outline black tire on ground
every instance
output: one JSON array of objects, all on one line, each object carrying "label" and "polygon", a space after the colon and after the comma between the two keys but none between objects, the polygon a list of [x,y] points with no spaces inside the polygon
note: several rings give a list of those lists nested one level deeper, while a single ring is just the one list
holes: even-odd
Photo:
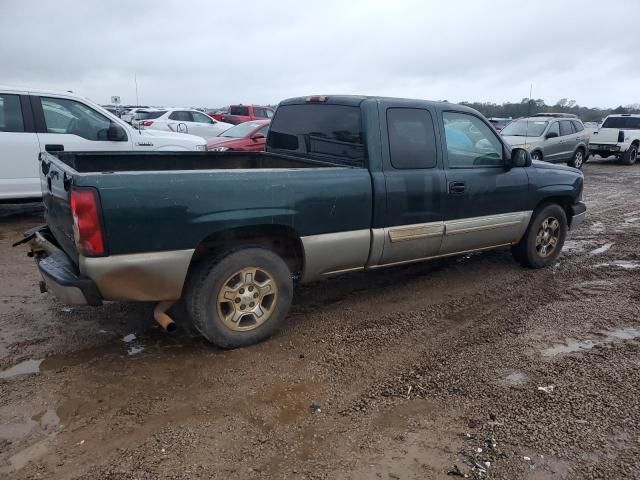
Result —
[{"label": "black tire on ground", "polygon": [[[555,262],[562,250],[566,237],[568,227],[566,213],[560,205],[547,203],[540,206],[533,212],[531,221],[520,242],[512,247],[512,253],[515,259],[523,266],[536,269],[545,267]],[[556,239],[554,247],[549,250],[549,240],[553,235]],[[553,221],[557,222],[557,228],[553,229],[555,225]],[[551,230],[554,234],[548,234]]]},{"label": "black tire on ground", "polygon": [[531,153],[532,160],[541,160],[543,159],[542,155],[540,151],[535,151]]},{"label": "black tire on ground", "polygon": [[585,154],[583,149],[582,148],[578,148],[574,154],[572,158],[567,164],[572,167],[579,169],[581,169],[585,161]]},{"label": "black tire on ground", "polygon": [[625,152],[622,158],[622,163],[626,165],[631,165],[635,163],[638,155],[638,145],[634,144],[632,144],[629,149]]},{"label": "black tire on ground", "polygon": [[[193,324],[208,341],[225,349],[247,346],[264,340],[276,333],[283,324],[290,307],[293,293],[293,284],[290,270],[282,258],[269,250],[261,248],[245,248],[221,257],[211,257],[201,262],[189,276],[184,297]],[[242,316],[235,320],[235,314]]]}]

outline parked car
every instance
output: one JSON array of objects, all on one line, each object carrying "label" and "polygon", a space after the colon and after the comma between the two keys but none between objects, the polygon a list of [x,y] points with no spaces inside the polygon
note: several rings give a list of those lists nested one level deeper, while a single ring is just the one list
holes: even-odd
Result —
[{"label": "parked car", "polygon": [[41,156],[41,173],[47,225],[28,232],[24,241],[30,241],[46,288],[66,303],[100,304],[104,300],[160,301],[155,310],[158,321],[169,325],[164,310],[182,297],[195,327],[210,341],[224,348],[245,346],[272,336],[283,323],[291,303],[294,280],[304,283],[346,272],[367,270],[510,245],[515,259],[525,266],[536,269],[555,264],[569,229],[577,227],[585,218],[582,173],[569,167],[533,161],[527,149],[511,148],[478,111],[449,103],[357,96],[313,97],[288,99],[280,104],[267,135],[267,152],[153,153],[73,153]]},{"label": "parked car", "polygon": [[596,154],[605,158],[613,155],[622,160],[624,164],[629,165],[634,164],[638,157],[638,152],[640,148],[640,115],[636,114],[619,114],[607,116],[602,125],[597,132],[593,132],[589,149],[592,154]]},{"label": "parked car", "polygon": [[227,109],[229,113],[221,112],[210,114],[213,118],[219,121],[229,123],[236,125],[244,122],[262,119],[272,119],[274,112],[272,108],[255,105],[232,105]]},{"label": "parked car", "polygon": [[216,137],[210,138],[207,143],[207,149],[210,151],[264,151],[270,120],[259,120],[242,123],[227,130]]},{"label": "parked car", "polygon": [[216,136],[232,127],[232,124],[215,120],[203,113],[194,109],[178,108],[166,109],[163,114],[156,118],[143,121],[141,126],[145,129],[163,130],[181,133],[186,133],[199,136],[206,139]]},{"label": "parked car", "polygon": [[143,128],[151,125],[151,121],[156,119],[165,114],[168,111],[164,109],[138,109],[131,121],[131,125],[137,128]]},{"label": "parked car", "polygon": [[589,150],[589,135],[579,119],[556,117],[542,117],[539,116],[515,120],[505,127],[500,133],[507,142],[513,146],[526,149],[531,153],[533,160],[542,160],[553,163],[567,163],[570,167],[581,168]]},{"label": "parked car", "polygon": [[122,111],[120,117],[121,119],[127,123],[131,124],[137,112],[140,111],[148,109],[150,107],[137,107],[135,108],[130,108]]},{"label": "parked car", "polygon": [[40,151],[93,151],[138,150],[143,151],[168,150],[206,150],[206,143],[199,137],[159,132],[140,132],[91,101],[71,93],[7,87],[0,87],[0,157],[3,163],[0,172],[0,202],[41,197],[38,155]]},{"label": "parked car", "polygon": [[512,118],[506,118],[492,117],[487,119],[493,125],[495,129],[499,132],[507,125],[512,121]]},{"label": "parked car", "polygon": [[533,117],[539,117],[560,118],[565,118],[578,119],[578,116],[574,114],[569,113],[555,112],[540,112],[542,113],[537,113],[530,116]]}]

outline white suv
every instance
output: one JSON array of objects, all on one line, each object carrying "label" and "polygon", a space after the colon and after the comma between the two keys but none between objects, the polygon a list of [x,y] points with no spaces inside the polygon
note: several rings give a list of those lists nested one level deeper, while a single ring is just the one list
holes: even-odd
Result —
[{"label": "white suv", "polygon": [[172,108],[170,109],[162,109],[165,111],[161,115],[157,115],[158,111],[154,111],[154,118],[144,119],[140,120],[137,125],[144,129],[153,129],[192,134],[207,139],[217,136],[235,125],[218,121],[203,113],[195,109],[181,108]]},{"label": "white suv", "polygon": [[206,150],[206,144],[201,137],[167,132],[140,131],[133,128],[98,105],[86,99],[70,93],[35,90],[0,86],[0,201],[41,197],[38,163],[38,152],[136,150],[151,151],[162,150],[169,151]]}]

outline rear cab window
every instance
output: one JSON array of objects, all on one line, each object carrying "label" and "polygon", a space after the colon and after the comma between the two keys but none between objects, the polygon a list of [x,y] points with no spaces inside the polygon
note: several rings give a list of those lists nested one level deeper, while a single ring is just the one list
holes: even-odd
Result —
[{"label": "rear cab window", "polygon": [[247,106],[231,106],[229,110],[229,114],[231,115],[244,116],[249,116],[249,110]]},{"label": "rear cab window", "polygon": [[331,104],[314,104],[291,104],[279,106],[277,113],[272,121],[267,142],[269,150],[286,154],[293,154],[340,164],[355,166],[363,166],[366,159],[366,153],[360,106],[354,106]]},{"label": "rear cab window", "polygon": [[387,126],[389,142],[389,152],[392,166],[396,169],[424,169],[436,167],[437,161],[435,131],[432,116],[428,110],[411,108],[388,108],[387,113]]},{"label": "rear cab window", "polygon": [[18,95],[8,94],[0,94],[0,132],[24,132],[25,128],[20,99]]}]

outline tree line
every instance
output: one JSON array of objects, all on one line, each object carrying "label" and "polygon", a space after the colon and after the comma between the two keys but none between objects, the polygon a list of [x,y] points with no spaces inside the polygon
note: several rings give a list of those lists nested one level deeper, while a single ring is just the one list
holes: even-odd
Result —
[{"label": "tree line", "polygon": [[607,109],[593,108],[578,105],[575,100],[561,99],[553,105],[547,105],[543,99],[534,99],[524,98],[518,103],[514,103],[508,102],[500,104],[489,102],[459,102],[463,105],[468,106],[477,110],[487,117],[492,117],[515,118],[524,117],[538,113],[553,112],[571,113],[577,115],[583,122],[599,122],[609,114],[632,113],[640,114],[640,104],[634,104]]}]

